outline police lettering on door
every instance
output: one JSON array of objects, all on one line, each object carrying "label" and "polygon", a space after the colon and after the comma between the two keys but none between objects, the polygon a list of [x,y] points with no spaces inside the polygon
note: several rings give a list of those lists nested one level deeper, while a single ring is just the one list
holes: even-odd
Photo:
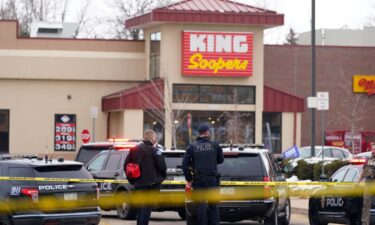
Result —
[{"label": "police lettering on door", "polygon": [[326,206],[329,207],[342,207],[344,203],[343,199],[340,197],[327,197],[326,200]]}]

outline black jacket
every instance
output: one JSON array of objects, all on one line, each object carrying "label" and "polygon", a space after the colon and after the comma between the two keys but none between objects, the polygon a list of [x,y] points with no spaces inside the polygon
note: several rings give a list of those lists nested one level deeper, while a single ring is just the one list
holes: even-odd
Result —
[{"label": "black jacket", "polygon": [[145,187],[149,186],[163,182],[166,176],[166,166],[164,158],[161,153],[161,151],[154,147],[153,147],[152,143],[147,141],[143,141],[143,142],[130,151],[126,158],[125,163],[125,169],[127,164],[131,162],[140,164],[141,175],[139,178],[133,179],[128,178],[129,182],[133,184],[136,188],[139,187]]},{"label": "black jacket", "polygon": [[191,181],[198,178],[200,176],[215,176],[219,175],[217,169],[217,164],[223,163],[224,159],[223,151],[221,147],[215,142],[209,140],[209,137],[198,137],[195,143],[189,145],[184,156],[182,164],[183,169],[186,181]]}]

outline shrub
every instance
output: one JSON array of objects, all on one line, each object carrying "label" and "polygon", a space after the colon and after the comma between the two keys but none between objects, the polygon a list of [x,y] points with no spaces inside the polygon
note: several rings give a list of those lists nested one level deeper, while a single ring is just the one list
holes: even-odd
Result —
[{"label": "shrub", "polygon": [[[303,160],[299,160],[296,167],[291,171],[287,170],[286,177],[291,177],[292,175],[296,175],[300,180],[304,180],[308,179],[313,180],[319,180],[319,178],[322,172],[321,167],[322,169],[322,163],[320,163],[310,164]],[[324,165],[325,174],[328,178],[332,176],[338,169],[344,166],[349,164],[349,161],[344,161],[336,160],[332,162]],[[287,162],[284,164],[286,168],[289,166],[290,168],[290,164],[291,163]]]},{"label": "shrub", "polygon": [[[328,164],[325,164],[324,167],[324,172],[327,177],[328,178],[332,176],[338,169],[344,166],[349,164],[349,162],[347,161],[335,160]],[[322,163],[316,163],[314,166],[314,180],[318,180],[322,172]]]}]

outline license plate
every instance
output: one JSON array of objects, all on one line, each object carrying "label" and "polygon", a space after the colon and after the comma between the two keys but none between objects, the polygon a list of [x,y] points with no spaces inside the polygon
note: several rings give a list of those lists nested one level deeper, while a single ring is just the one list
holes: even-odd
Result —
[{"label": "license plate", "polygon": [[185,177],[183,176],[174,176],[173,179],[175,181],[185,181]]},{"label": "license plate", "polygon": [[70,201],[77,200],[78,199],[77,194],[78,193],[64,193],[64,200]]},{"label": "license plate", "polygon": [[221,194],[226,195],[233,195],[235,193],[235,189],[232,187],[224,187],[226,188],[221,188],[220,191]]}]

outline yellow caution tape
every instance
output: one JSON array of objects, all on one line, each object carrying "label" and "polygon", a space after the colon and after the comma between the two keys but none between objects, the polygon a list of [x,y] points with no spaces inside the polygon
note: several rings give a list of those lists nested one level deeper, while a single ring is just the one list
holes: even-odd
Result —
[{"label": "yellow caution tape", "polygon": [[[286,198],[293,196],[301,196],[319,198],[324,199],[328,197],[358,197],[363,196],[364,189],[371,195],[375,195],[375,184],[353,183],[348,184],[336,183],[336,185],[311,187],[306,187],[296,186],[300,189],[296,189],[285,186],[274,187],[268,186],[263,187],[259,186],[224,186],[207,190],[194,190],[188,194],[182,189],[157,192],[145,191],[117,192],[112,196],[105,196],[96,201],[96,195],[84,196],[77,195],[78,200],[74,201],[56,197],[45,197],[41,195],[36,198],[20,198],[20,200],[6,200],[0,201],[0,212],[4,212],[8,213],[16,211],[29,210],[56,211],[57,210],[79,208],[99,205],[103,208],[113,208],[124,203],[134,206],[146,205],[158,207],[165,206],[176,206],[183,207],[186,202],[206,202],[216,203],[228,201],[239,201],[260,202],[266,199],[276,199],[280,197]],[[51,181],[50,178],[37,179],[33,178],[11,178],[19,180],[34,180]],[[53,177],[52,181],[61,181],[62,179],[54,179]],[[315,182],[315,184],[327,184],[323,182]],[[285,191],[277,192],[282,187]],[[278,196],[281,192],[285,196]],[[7,177],[0,177],[3,180]],[[232,185],[236,183],[231,182]],[[70,179],[64,179],[65,181]]]}]

